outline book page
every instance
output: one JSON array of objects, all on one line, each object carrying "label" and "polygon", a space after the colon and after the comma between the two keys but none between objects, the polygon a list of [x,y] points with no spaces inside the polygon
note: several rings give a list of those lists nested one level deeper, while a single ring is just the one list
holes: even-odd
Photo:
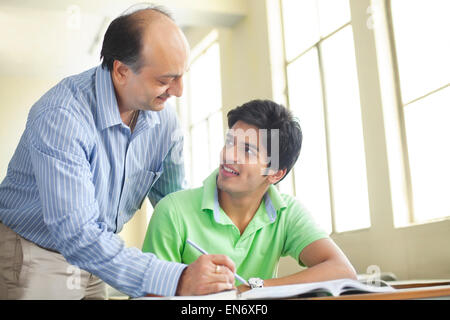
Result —
[{"label": "book page", "polygon": [[329,291],[330,290],[321,285],[317,282],[313,283],[297,284],[290,285],[276,286],[270,287],[256,288],[245,292],[240,295],[241,298],[246,299],[272,299],[292,297],[302,294],[322,289],[325,291]]},{"label": "book page", "polygon": [[338,279],[336,280],[288,285],[270,287],[258,288],[247,291],[239,295],[243,299],[269,299],[286,298],[298,296],[305,294],[310,293],[316,296],[324,296],[329,295],[338,296],[343,293],[355,291],[362,293],[375,292],[388,292],[395,291],[395,289],[389,286],[379,287],[366,285],[358,281],[351,279]]},{"label": "book page", "polygon": [[238,299],[238,294],[237,289],[233,289],[233,290],[222,291],[222,292],[211,294],[204,295],[186,296],[173,296],[153,297],[142,297],[132,299],[134,300],[234,300]]},{"label": "book page", "polygon": [[238,293],[237,289],[233,289],[233,290],[222,291],[222,292],[211,294],[206,295],[188,296],[179,296],[169,297],[170,300],[233,300],[238,299]]}]

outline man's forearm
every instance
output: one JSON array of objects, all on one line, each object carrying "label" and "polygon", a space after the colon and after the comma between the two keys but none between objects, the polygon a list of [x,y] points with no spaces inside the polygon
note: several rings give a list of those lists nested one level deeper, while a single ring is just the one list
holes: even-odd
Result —
[{"label": "man's forearm", "polygon": [[356,273],[352,266],[346,263],[339,260],[328,260],[314,266],[288,276],[282,277],[280,278],[268,279],[264,281],[264,286],[272,286],[292,284],[313,282],[324,281],[343,278],[357,279]]}]

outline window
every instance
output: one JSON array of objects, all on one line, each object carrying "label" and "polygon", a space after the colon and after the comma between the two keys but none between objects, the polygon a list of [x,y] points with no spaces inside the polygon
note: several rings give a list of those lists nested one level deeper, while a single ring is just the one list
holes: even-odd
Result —
[{"label": "window", "polygon": [[450,205],[447,199],[450,192],[450,151],[448,147],[450,136],[450,42],[448,38],[450,23],[448,16],[450,9],[450,3],[446,0],[436,0],[428,1],[412,0],[406,1],[390,0],[391,21],[400,89],[399,95],[401,100],[407,150],[408,173],[411,187],[410,198],[413,222],[422,222],[450,215]]},{"label": "window", "polygon": [[301,123],[304,139],[300,158],[293,171],[294,193],[311,211],[320,225],[329,232],[340,232],[370,227],[370,218],[360,104],[355,54],[349,4],[348,0],[281,0],[289,107]]},{"label": "window", "polygon": [[191,187],[197,187],[201,186],[204,179],[215,169],[219,166],[220,160],[220,152],[223,146],[223,128],[221,86],[220,67],[220,48],[217,39],[217,33],[213,32],[214,38],[210,35],[205,38],[207,41],[206,46],[204,42],[198,46],[203,46],[200,53],[194,56],[187,77],[188,81],[185,93],[180,103],[180,112],[182,121],[188,120],[184,127],[186,140],[185,147],[186,166],[187,170],[186,174],[186,178]]}]

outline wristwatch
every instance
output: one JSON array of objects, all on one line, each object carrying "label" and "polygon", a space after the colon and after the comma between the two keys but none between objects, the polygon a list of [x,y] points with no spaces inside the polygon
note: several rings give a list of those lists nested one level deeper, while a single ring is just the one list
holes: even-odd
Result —
[{"label": "wristwatch", "polygon": [[263,288],[264,286],[264,280],[260,278],[249,278],[248,282],[251,288],[251,289],[258,288]]}]

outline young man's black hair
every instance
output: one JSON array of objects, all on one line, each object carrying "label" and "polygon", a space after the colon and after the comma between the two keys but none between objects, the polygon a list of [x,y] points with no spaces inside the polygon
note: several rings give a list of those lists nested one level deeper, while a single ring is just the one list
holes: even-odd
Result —
[{"label": "young man's black hair", "polygon": [[252,100],[232,110],[227,114],[228,122],[228,127],[232,128],[235,123],[240,120],[248,124],[253,125],[261,129],[267,129],[267,140],[264,144],[267,150],[268,157],[271,157],[271,134],[269,130],[278,129],[279,139],[279,169],[286,169],[286,173],[284,177],[289,173],[299,156],[303,139],[301,128],[298,121],[286,107],[269,100]]}]

